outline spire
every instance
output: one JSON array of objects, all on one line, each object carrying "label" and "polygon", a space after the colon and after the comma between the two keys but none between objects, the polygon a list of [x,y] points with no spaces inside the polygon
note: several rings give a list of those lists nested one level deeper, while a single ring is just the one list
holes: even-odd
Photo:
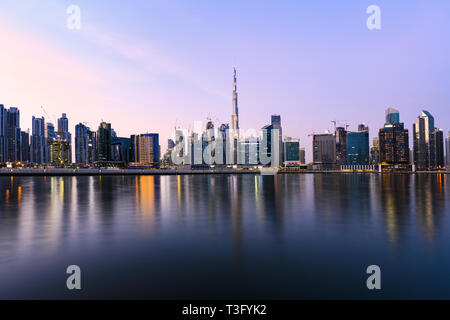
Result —
[{"label": "spire", "polygon": [[233,92],[232,105],[233,109],[232,118],[232,129],[234,130],[238,130],[239,128],[239,122],[238,103],[237,83],[236,67],[234,67],[233,87]]}]

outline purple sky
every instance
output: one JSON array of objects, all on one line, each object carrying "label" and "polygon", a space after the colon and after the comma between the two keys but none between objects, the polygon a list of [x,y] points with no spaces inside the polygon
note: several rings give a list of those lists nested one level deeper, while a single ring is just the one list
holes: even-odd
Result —
[{"label": "purple sky", "polygon": [[[0,54],[0,103],[20,108],[22,129],[31,127],[31,115],[44,116],[40,106],[44,106],[52,122],[64,111],[68,115],[72,133],[77,122],[84,122],[96,129],[102,119],[111,123],[120,137],[135,133],[160,132],[163,151],[174,126],[193,127],[193,121],[209,118],[219,122],[230,122],[232,107],[232,79],[233,65],[238,69],[240,124],[243,129],[260,128],[269,123],[271,114],[282,114],[283,134],[301,139],[301,143],[307,150],[307,160],[311,160],[311,139],[307,134],[333,128],[332,120],[345,120],[353,131],[361,121],[368,125],[373,138],[384,123],[384,110],[390,106],[400,110],[402,120],[411,131],[413,121],[424,108],[435,116],[436,125],[447,132],[450,128],[449,102],[450,44],[448,37],[450,29],[450,2],[446,0],[408,1],[252,1],[212,1],[208,0],[184,1],[99,1],[74,0],[68,1],[3,0],[0,4],[0,38],[3,44]],[[368,30],[366,26],[366,8],[373,3],[381,8],[381,30]],[[81,8],[81,30],[69,30],[66,26],[67,8],[72,3]]]}]

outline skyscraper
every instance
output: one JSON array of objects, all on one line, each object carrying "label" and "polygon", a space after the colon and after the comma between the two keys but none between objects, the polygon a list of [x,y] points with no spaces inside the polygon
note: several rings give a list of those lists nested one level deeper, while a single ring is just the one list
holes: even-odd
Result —
[{"label": "skyscraper", "polygon": [[261,155],[266,156],[264,157],[271,158],[272,156],[272,143],[273,125],[267,125],[262,128],[260,136],[261,145],[260,146],[260,151]]},{"label": "skyscraper", "polygon": [[386,124],[379,131],[380,162],[386,170],[394,170],[401,169],[410,170],[409,161],[409,131],[404,128],[404,124],[400,122],[399,113],[395,109],[389,108],[386,112]]},{"label": "skyscraper", "polygon": [[130,160],[131,138],[117,137],[112,137],[112,141],[111,143],[112,147],[112,151],[111,158],[112,156],[112,161],[120,163],[123,165],[127,164],[131,161]]},{"label": "skyscraper", "polygon": [[444,137],[443,130],[441,129],[435,129],[432,134],[432,140],[434,144],[435,157],[434,161],[435,165],[434,170],[439,170],[444,169],[445,165],[444,148]]},{"label": "skyscraper", "polygon": [[98,162],[97,143],[97,132],[93,131],[91,131],[88,127],[87,134],[87,154],[88,164],[94,164],[97,160]]},{"label": "skyscraper", "polygon": [[336,163],[339,165],[346,165],[347,163],[347,130],[343,127],[336,127],[335,131],[336,147]]},{"label": "skyscraper", "polygon": [[46,125],[46,132],[45,137],[47,138],[48,142],[49,144],[57,139],[57,132],[55,131],[55,127],[53,124],[53,123],[48,122]]},{"label": "skyscraper", "polygon": [[284,151],[283,144],[282,133],[281,116],[279,115],[273,115],[271,116],[271,120],[272,128],[278,130],[279,130],[279,137],[278,141],[279,145],[279,159],[280,163],[283,163],[284,155],[283,157]]},{"label": "skyscraper", "polygon": [[34,164],[45,164],[47,161],[47,140],[45,136],[45,121],[44,117],[40,118],[33,117],[32,118],[32,128],[31,143],[30,158],[30,162]]},{"label": "skyscraper", "polygon": [[11,162],[15,162],[20,161],[20,153],[21,149],[20,144],[20,111],[16,108],[12,107],[5,113],[7,114],[6,125],[6,136],[7,152],[6,161]]},{"label": "skyscraper", "polygon": [[88,156],[88,128],[82,123],[80,123],[75,126],[75,149],[76,163],[79,164],[86,165],[89,163]]},{"label": "skyscraper", "polygon": [[300,148],[300,163],[302,164],[306,164],[306,155],[305,148]]},{"label": "skyscraper", "polygon": [[284,163],[283,161],[284,166],[287,166],[300,165],[301,161],[300,154],[300,141],[301,140],[288,137],[284,140],[283,144],[284,152]]},{"label": "skyscraper", "polygon": [[102,122],[99,127],[97,133],[97,147],[98,161],[103,161],[103,162],[112,160],[111,153],[111,142],[112,138],[111,131],[111,125],[110,123]]},{"label": "skyscraper", "polygon": [[379,143],[379,139],[378,137],[374,137],[373,140],[373,145],[370,152],[370,164],[375,165],[379,164],[380,160]]},{"label": "skyscraper", "polygon": [[0,163],[2,163],[6,162],[7,156],[7,143],[6,139],[7,133],[6,134],[7,120],[7,111],[2,103],[1,105],[0,103]]},{"label": "skyscraper", "polygon": [[20,144],[21,148],[21,156],[20,161],[23,162],[29,162],[30,160],[30,143],[29,132],[26,132],[22,131],[21,134],[21,140]]},{"label": "skyscraper", "polygon": [[[58,132],[66,134],[69,132],[69,124],[68,119],[65,113],[63,113],[61,118],[58,119]],[[66,139],[68,137],[63,136],[62,138]]]},{"label": "skyscraper", "polygon": [[388,124],[393,124],[391,125],[399,124],[400,122],[400,120],[399,111],[393,108],[388,108],[385,113],[386,117],[386,119],[385,123]]},{"label": "skyscraper", "polygon": [[347,148],[348,152],[347,157],[347,165],[369,165],[369,134],[368,129],[364,126],[359,125],[359,132],[347,132]]},{"label": "skyscraper", "polygon": [[413,125],[413,143],[414,165],[416,166],[416,170],[431,170],[435,166],[434,159],[435,155],[434,150],[434,145],[432,134],[435,128],[434,125],[434,118],[429,112],[424,110],[420,116],[417,119]]},{"label": "skyscraper", "polygon": [[69,142],[58,137],[58,139],[48,143],[49,153],[49,163],[50,163],[55,166],[59,166],[62,167],[70,164],[71,163],[70,158],[71,151],[70,150],[70,146]]},{"label": "skyscraper", "polygon": [[319,165],[323,169],[335,169],[336,161],[336,140],[334,136],[330,133],[323,134],[313,134],[313,161],[315,165]]},{"label": "skyscraper", "polygon": [[446,139],[446,164],[448,170],[450,167],[450,130],[448,133],[448,137]]},{"label": "skyscraper", "polygon": [[159,134],[147,133],[148,134],[132,135],[131,138],[131,149],[133,153],[131,157],[133,161],[133,165],[146,166],[157,168],[160,163],[160,153],[159,138]]},{"label": "skyscraper", "polygon": [[63,113],[61,118],[58,119],[58,132],[57,136],[59,141],[64,142],[63,146],[64,145],[68,144],[69,148],[68,162],[71,163],[72,161],[72,150],[71,139],[71,135],[69,131],[69,121],[65,113]]},{"label": "skyscraper", "polygon": [[232,131],[233,129],[235,136],[237,133],[238,128],[239,130],[239,121],[238,102],[237,82],[236,68],[234,68],[234,74],[233,87],[232,106],[233,107],[232,114],[232,122],[231,120],[232,126]]}]

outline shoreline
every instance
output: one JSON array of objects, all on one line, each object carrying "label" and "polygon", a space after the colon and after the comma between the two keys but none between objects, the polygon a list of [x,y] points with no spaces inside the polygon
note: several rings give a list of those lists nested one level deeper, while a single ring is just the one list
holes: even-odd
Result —
[{"label": "shoreline", "polygon": [[[259,170],[237,169],[206,170],[176,169],[99,169],[95,168],[79,169],[60,168],[44,169],[28,169],[0,169],[0,176],[86,176],[122,176],[127,175],[131,176],[152,175],[157,175],[161,176],[168,175],[232,175],[239,174],[262,175],[274,175],[271,173],[263,173]],[[434,174],[450,174],[450,171],[431,171],[409,172],[389,172],[367,171],[352,171],[330,170],[326,171],[314,170],[280,170],[275,174]]]}]

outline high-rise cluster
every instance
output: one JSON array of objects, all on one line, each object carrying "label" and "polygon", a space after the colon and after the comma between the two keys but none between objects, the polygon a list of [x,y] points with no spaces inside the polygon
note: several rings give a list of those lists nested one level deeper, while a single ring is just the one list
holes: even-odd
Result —
[{"label": "high-rise cluster", "polygon": [[21,131],[20,124],[20,113],[18,109],[14,107],[8,109],[0,104],[0,163],[10,163],[25,162],[29,161],[30,154],[29,145],[29,133]]},{"label": "high-rise cluster", "polygon": [[[373,139],[373,147],[369,147],[369,128],[363,124],[359,124],[357,133],[348,131],[348,127],[335,127],[335,133],[313,134],[313,162],[316,168],[325,169],[375,170],[375,165],[384,172],[395,171],[412,171],[414,166],[415,171],[423,171],[440,170],[445,168],[444,147],[444,139],[443,130],[435,127],[433,115],[424,110],[413,126],[413,136],[414,146],[412,151],[409,146],[409,131],[400,120],[400,112],[393,108],[388,108],[385,113],[385,125],[378,131],[378,136]],[[447,166],[449,162],[450,133],[447,139]]]},{"label": "high-rise cluster", "polygon": [[428,111],[423,110],[422,114],[417,119],[413,125],[413,152],[414,164],[417,171],[437,170],[445,168],[444,147],[444,137],[443,130],[435,127],[434,118]]},{"label": "high-rise cluster", "polygon": [[385,113],[385,122],[370,146],[369,129],[365,124],[359,124],[356,131],[350,131],[348,125],[336,125],[342,121],[334,120],[334,133],[328,131],[323,134],[312,134],[313,138],[312,152],[313,162],[305,165],[305,149],[300,147],[300,140],[289,137],[283,138],[281,116],[276,114],[272,115],[270,124],[264,126],[258,131],[245,132],[240,128],[239,117],[237,81],[237,72],[235,67],[233,72],[231,124],[223,123],[217,126],[208,118],[205,130],[199,128],[187,132],[177,127],[173,139],[169,139],[167,152],[161,157],[158,133],[135,134],[128,137],[118,137],[110,123],[102,121],[96,130],[92,130],[84,123],[80,123],[75,126],[75,163],[72,162],[72,137],[69,131],[69,120],[64,112],[57,122],[57,128],[43,117],[33,117],[31,134],[20,130],[20,114],[18,109],[13,107],[8,109],[0,104],[0,164],[37,166],[48,165],[64,167],[72,165],[81,166],[111,166],[152,168],[189,165],[193,168],[230,167],[251,168],[263,166],[279,166],[321,170],[380,170],[385,172],[394,171],[429,171],[440,170],[450,167],[450,131],[445,139],[443,130],[435,127],[434,118],[429,112],[424,110],[413,125],[412,132],[413,148],[409,147],[410,132],[400,120],[400,112],[393,108],[388,108]]},{"label": "high-rise cluster", "polygon": [[101,122],[97,131],[93,131],[83,123],[75,125],[75,162],[72,161],[72,136],[69,130],[69,120],[64,112],[57,122],[57,130],[51,122],[46,122],[44,117],[32,117],[32,127],[31,134],[20,130],[20,114],[17,108],[6,109],[3,105],[0,105],[0,165],[19,166],[44,166],[65,167],[74,165],[85,167],[89,166],[146,167],[159,167],[160,162],[159,141],[159,134],[152,134],[134,135],[129,138],[117,137],[110,123]]}]

